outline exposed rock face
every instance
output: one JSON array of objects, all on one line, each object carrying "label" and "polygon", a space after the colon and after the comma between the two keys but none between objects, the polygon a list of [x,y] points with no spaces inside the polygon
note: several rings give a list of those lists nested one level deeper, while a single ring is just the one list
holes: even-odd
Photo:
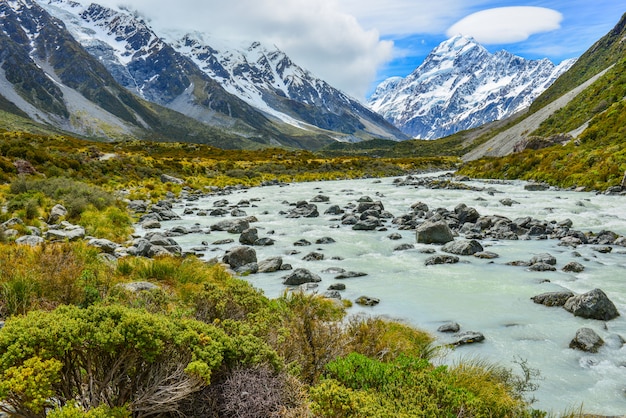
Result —
[{"label": "exposed rock face", "polygon": [[592,353],[596,353],[604,344],[604,342],[600,336],[596,332],[589,328],[580,328],[576,333],[576,335],[569,345],[570,348]]},{"label": "exposed rock face", "polygon": [[444,244],[454,240],[453,234],[449,226],[444,221],[433,222],[427,221],[416,228],[416,239],[418,243],[431,244]]},{"label": "exposed rock face", "polygon": [[595,289],[584,294],[572,297],[565,303],[564,308],[576,316],[592,319],[605,320],[605,321],[613,319],[620,315],[613,303],[601,289]]}]

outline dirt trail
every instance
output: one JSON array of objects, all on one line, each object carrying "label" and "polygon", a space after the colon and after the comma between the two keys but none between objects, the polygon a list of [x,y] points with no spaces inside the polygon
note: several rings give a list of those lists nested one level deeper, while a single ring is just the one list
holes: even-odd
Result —
[{"label": "dirt trail", "polygon": [[529,116],[514,126],[500,133],[493,138],[466,154],[462,157],[463,161],[471,161],[486,156],[502,156],[507,155],[513,152],[514,145],[529,133],[537,129],[542,122],[549,117],[556,111],[565,106],[575,97],[608,71],[609,67],[579,86],[573,89],[559,98],[538,111]]}]

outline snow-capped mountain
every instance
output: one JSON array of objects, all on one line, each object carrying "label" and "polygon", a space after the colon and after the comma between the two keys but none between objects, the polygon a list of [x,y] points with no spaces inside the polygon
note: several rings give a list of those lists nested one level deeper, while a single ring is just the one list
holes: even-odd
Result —
[{"label": "snow-capped mountain", "polygon": [[176,50],[193,59],[200,69],[217,81],[228,91],[272,116],[289,123],[313,125],[323,129],[348,133],[365,130],[376,136],[394,139],[406,139],[379,115],[371,111],[358,102],[297,65],[282,51],[276,47],[268,48],[256,42],[236,48],[218,40],[206,40],[202,33],[192,33],[181,36],[172,44]]},{"label": "snow-capped mountain", "polygon": [[405,78],[396,77],[386,80],[379,85],[369,100],[369,106],[408,135],[422,139],[435,139],[501,119],[525,109],[563,73],[573,65],[575,60],[567,60],[556,66],[547,59],[537,60],[527,60],[503,50],[492,54],[472,38],[459,35],[443,42],[431,52],[420,66]]},{"label": "snow-capped mountain", "polygon": [[[357,141],[374,137],[394,139],[406,139],[405,135],[379,115],[296,65],[279,49],[266,49],[258,43],[253,43],[246,48],[214,47],[205,42],[202,34],[189,34],[175,38],[173,42],[166,41],[171,34],[159,34],[135,13],[124,9],[113,10],[93,3],[86,5],[70,0],[37,0],[51,14],[64,22],[70,31],[86,50],[104,64],[119,83],[144,99],[158,103],[207,123],[216,123],[215,110],[244,119],[252,113],[250,109],[258,111],[278,123],[291,125],[306,130],[326,130],[332,138],[344,141]],[[211,85],[211,93],[206,93],[206,85],[215,84],[241,101],[236,107],[219,89]],[[267,124],[257,119],[245,122],[254,126]]]}]

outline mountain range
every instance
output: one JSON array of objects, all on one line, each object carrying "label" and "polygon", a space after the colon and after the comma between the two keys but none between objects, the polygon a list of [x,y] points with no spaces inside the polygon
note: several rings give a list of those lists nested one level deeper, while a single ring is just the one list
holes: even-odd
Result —
[{"label": "mountain range", "polygon": [[204,143],[218,147],[254,149],[275,146],[315,150],[339,144],[358,143],[372,139],[402,141],[412,138],[435,139],[525,112],[532,102],[576,62],[570,59],[556,66],[548,60],[526,60],[503,51],[492,54],[470,37],[458,36],[441,43],[413,73],[404,78],[392,78],[379,85],[367,106],[326,83],[295,63],[281,50],[254,42],[236,46],[201,33],[158,33],[135,12],[122,8],[112,9],[93,3],[87,5],[69,0],[0,0],[0,110],[26,122],[92,139],[111,140],[129,138]]},{"label": "mountain range", "polygon": [[[170,43],[155,33],[145,21],[129,11],[110,9],[93,3],[87,6],[68,0],[1,0],[0,5],[3,51],[11,58],[2,62],[5,77],[0,77],[3,109],[64,130],[91,137],[113,138],[132,137],[209,143],[226,148],[256,148],[270,145],[315,149],[334,141],[358,141],[379,137],[400,140],[408,138],[377,114],[296,65],[283,53],[275,49],[270,51],[252,43],[243,53],[229,52],[230,68],[214,60],[220,53],[189,33]],[[247,91],[248,95],[231,93],[225,87],[232,91]],[[257,81],[262,78],[268,82],[263,85]],[[223,84],[214,79],[218,74]]]},{"label": "mountain range", "polygon": [[435,139],[480,126],[493,121],[503,119],[529,107],[533,100],[549,87],[555,80],[575,63],[575,59],[569,59],[556,66],[549,59],[527,60],[503,50],[492,54],[472,38],[458,35],[442,43],[430,53],[421,65],[405,78],[397,77],[387,79],[378,86],[369,100],[369,106],[411,137],[422,139]]}]

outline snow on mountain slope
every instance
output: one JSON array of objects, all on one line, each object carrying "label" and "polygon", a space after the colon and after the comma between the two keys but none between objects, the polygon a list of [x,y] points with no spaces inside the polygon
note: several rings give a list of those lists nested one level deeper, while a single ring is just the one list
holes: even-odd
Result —
[{"label": "snow on mountain slope", "polygon": [[[158,34],[134,12],[121,8],[114,10],[92,3],[87,6],[70,0],[38,0],[48,12],[65,22],[69,30],[88,52],[98,58],[122,85],[145,99],[182,111],[181,102],[187,110],[192,104],[213,100],[213,108],[230,101],[225,95],[230,95],[243,103],[237,105],[243,118],[252,113],[244,108],[251,107],[280,122],[306,129],[333,131],[339,133],[335,137],[341,140],[358,140],[379,137],[394,139],[408,139],[399,130],[375,112],[314,76],[292,62],[286,54],[276,48],[266,48],[255,41],[243,47],[234,47],[211,38],[211,45],[204,41],[202,34]],[[203,83],[214,83],[220,89],[213,88],[206,98],[189,98],[189,94],[201,94],[206,89],[196,84],[200,78]],[[195,106],[189,112],[204,121],[208,114]],[[235,105],[224,106],[227,115]],[[215,96],[218,89],[224,90],[220,97]],[[258,123],[257,117],[251,124]]]},{"label": "snow on mountain slope", "polygon": [[369,100],[369,106],[408,135],[422,139],[433,139],[449,135],[462,130],[473,128],[492,121],[502,119],[526,108],[563,73],[571,67],[576,60],[568,60],[556,66],[548,60],[527,60],[502,50],[493,55],[471,38],[459,35],[442,43],[430,53],[423,63],[415,71],[405,78],[394,77],[381,83]]},{"label": "snow on mountain slope", "polygon": [[228,91],[279,120],[300,125],[309,124],[325,129],[348,133],[365,130],[371,135],[394,139],[406,139],[396,128],[358,102],[297,65],[283,52],[276,47],[268,48],[257,42],[235,46],[222,40],[207,39],[200,33],[170,34],[178,40],[171,42],[175,49],[184,55],[192,58],[198,67],[212,78],[216,80]]}]

